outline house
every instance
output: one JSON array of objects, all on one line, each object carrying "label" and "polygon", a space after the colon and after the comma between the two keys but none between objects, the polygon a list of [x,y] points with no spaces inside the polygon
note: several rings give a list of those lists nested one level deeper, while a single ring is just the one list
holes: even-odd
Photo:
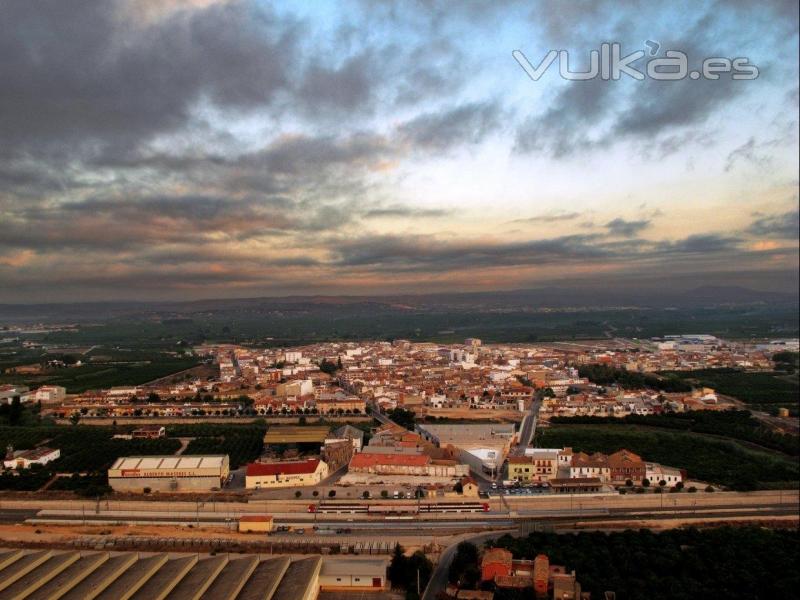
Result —
[{"label": "house", "polygon": [[468,477],[462,477],[460,481],[462,490],[461,494],[466,497],[478,498],[479,494],[479,487],[475,479]]},{"label": "house", "polygon": [[611,481],[617,483],[623,483],[629,479],[638,484],[646,476],[646,466],[641,457],[627,450],[623,449],[608,456],[608,465],[610,469]]},{"label": "house", "polygon": [[325,440],[325,444],[346,440],[350,441],[355,452],[360,452],[363,446],[364,435],[364,431],[363,431],[348,424],[334,430],[329,434]]},{"label": "house", "polygon": [[512,572],[513,557],[511,552],[502,548],[490,548],[485,551],[481,560],[481,581],[492,581],[499,576],[510,576]]},{"label": "house", "polygon": [[342,559],[331,557],[325,557],[319,576],[319,587],[321,591],[327,591],[380,592],[388,589],[387,570],[388,560],[380,558],[359,559]]},{"label": "house", "polygon": [[646,468],[645,475],[652,486],[660,485],[661,480],[665,482],[665,487],[673,487],[678,483],[683,481],[683,473],[678,469],[664,466],[657,463],[646,463]]},{"label": "house", "polygon": [[250,489],[276,488],[317,485],[329,475],[328,464],[317,458],[305,460],[263,463],[251,463],[246,467],[245,488]]},{"label": "house", "polygon": [[535,448],[533,452],[526,452],[524,456],[511,457],[508,462],[509,478],[524,482],[545,482],[552,478],[557,476],[559,455],[557,450],[553,451],[547,450],[537,450]]},{"label": "house", "polygon": [[164,426],[158,425],[145,425],[133,430],[131,434],[133,439],[156,439],[166,437],[166,430]]},{"label": "house", "polygon": [[603,481],[608,481],[612,475],[607,456],[601,453],[595,453],[591,455],[581,452],[573,453],[570,468],[570,478],[598,478]]},{"label": "house", "polygon": [[52,403],[59,403],[64,401],[66,397],[66,388],[60,386],[48,385],[46,386],[42,386],[35,391],[34,398],[35,401],[45,404]]},{"label": "house", "polygon": [[266,533],[272,531],[273,525],[273,517],[266,515],[243,515],[239,517],[238,528],[238,533]]},{"label": "house", "polygon": [[59,458],[60,456],[60,450],[50,448],[43,446],[27,450],[15,451],[9,446],[3,463],[5,469],[29,469],[33,464],[44,465]]}]

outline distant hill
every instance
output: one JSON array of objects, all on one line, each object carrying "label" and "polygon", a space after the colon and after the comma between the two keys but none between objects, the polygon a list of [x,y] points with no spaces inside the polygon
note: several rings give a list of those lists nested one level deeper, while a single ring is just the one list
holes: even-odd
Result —
[{"label": "distant hill", "polygon": [[523,311],[550,309],[564,310],[620,307],[657,308],[691,308],[759,304],[785,307],[798,305],[798,294],[767,292],[733,286],[705,286],[683,291],[666,289],[660,291],[623,289],[611,287],[551,287],[489,292],[414,294],[383,296],[339,296],[329,295],[216,299],[170,302],[104,302],[49,304],[0,304],[0,321],[20,321],[64,322],[75,321],[103,321],[116,318],[146,317],[179,318],[212,313],[216,317],[241,314],[252,316],[282,312],[296,314],[306,312],[318,315],[328,313],[388,313],[461,311],[478,312],[498,310]]}]

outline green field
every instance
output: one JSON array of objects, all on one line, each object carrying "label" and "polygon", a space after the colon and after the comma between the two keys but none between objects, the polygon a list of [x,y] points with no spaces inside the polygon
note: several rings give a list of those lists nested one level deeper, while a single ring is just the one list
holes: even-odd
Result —
[{"label": "green field", "polygon": [[757,410],[762,410],[775,413],[778,407],[786,407],[797,411],[800,400],[800,386],[798,382],[797,374],[789,374],[781,372],[749,372],[732,369],[707,369],[693,371],[679,372],[668,372],[672,376],[676,376],[697,386],[711,387],[719,393],[737,398]]},{"label": "green field", "polygon": [[[38,489],[55,473],[88,473],[92,481],[106,482],[107,470],[118,457],[133,455],[172,455],[180,448],[180,442],[174,439],[136,440],[113,439],[113,434],[122,431],[111,427],[73,426],[5,427],[0,427],[0,447],[12,446],[16,450],[31,448],[39,444],[60,449],[61,457],[39,469],[32,469],[18,475],[5,472],[0,476],[0,490],[5,489],[30,491]],[[84,490],[76,489],[80,492],[93,492],[95,487]]]},{"label": "green field", "polygon": [[199,362],[193,358],[176,358],[175,356],[159,354],[151,357],[149,361],[121,363],[84,364],[80,366],[50,369],[40,374],[28,375],[5,374],[0,376],[0,383],[19,383],[32,386],[37,386],[46,384],[64,386],[68,393],[80,393],[88,390],[130,385],[138,385],[196,366]]},{"label": "green field", "polygon": [[550,448],[571,447],[576,451],[612,453],[624,448],[640,455],[643,459],[686,470],[689,478],[741,490],[787,486],[796,487],[800,476],[797,459],[783,455],[750,449],[734,441],[717,439],[701,434],[644,429],[634,425],[555,425],[537,432],[537,446]]},{"label": "green field", "polygon": [[549,421],[555,425],[636,425],[674,430],[688,431],[729,438],[783,453],[790,456],[800,456],[800,438],[796,435],[776,432],[753,417],[750,411],[740,410],[712,411],[708,410],[654,415],[628,415],[622,418],[581,416],[571,417],[554,417]]}]

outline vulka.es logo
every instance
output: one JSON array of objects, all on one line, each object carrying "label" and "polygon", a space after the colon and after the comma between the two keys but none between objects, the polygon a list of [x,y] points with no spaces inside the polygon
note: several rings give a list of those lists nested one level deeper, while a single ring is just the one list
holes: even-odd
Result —
[{"label": "vulka.es logo", "polygon": [[[514,50],[511,55],[533,81],[538,81],[558,58],[558,73],[565,80],[579,81],[595,79],[612,80],[620,80],[623,74],[638,80],[651,79],[665,81],[683,80],[687,77],[694,80],[700,79],[715,80],[719,79],[721,74],[730,74],[733,80],[753,80],[759,76],[759,69],[745,57],[730,59],[722,57],[712,57],[704,59],[700,69],[689,71],[687,53],[668,49],[663,56],[649,59],[642,71],[633,64],[646,56],[645,51],[641,50],[622,56],[620,43],[601,43],[600,50],[590,50],[588,69],[582,72],[570,69],[570,56],[567,50],[550,50],[535,68],[522,51]],[[648,39],[645,43],[650,56],[655,56],[660,48],[659,43]]]}]

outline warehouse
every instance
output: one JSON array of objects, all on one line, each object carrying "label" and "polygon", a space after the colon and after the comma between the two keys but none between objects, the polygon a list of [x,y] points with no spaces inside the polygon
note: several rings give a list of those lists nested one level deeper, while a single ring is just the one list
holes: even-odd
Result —
[{"label": "warehouse", "polygon": [[206,456],[144,456],[122,457],[116,460],[108,472],[109,485],[116,491],[127,492],[161,491],[166,492],[185,492],[208,491],[221,488],[229,474],[229,457],[225,455],[210,455]]},{"label": "warehouse", "polygon": [[298,461],[289,461],[265,463],[252,463],[246,466],[246,489],[276,488],[315,485],[318,484],[324,479],[328,477],[329,472],[328,465],[322,460],[316,458]]},{"label": "warehouse", "polygon": [[319,577],[320,589],[324,591],[331,590],[345,591],[349,590],[356,591],[379,591],[388,589],[389,585],[386,577],[387,573],[388,561],[382,558],[368,559],[341,559],[326,557],[322,565]]}]

